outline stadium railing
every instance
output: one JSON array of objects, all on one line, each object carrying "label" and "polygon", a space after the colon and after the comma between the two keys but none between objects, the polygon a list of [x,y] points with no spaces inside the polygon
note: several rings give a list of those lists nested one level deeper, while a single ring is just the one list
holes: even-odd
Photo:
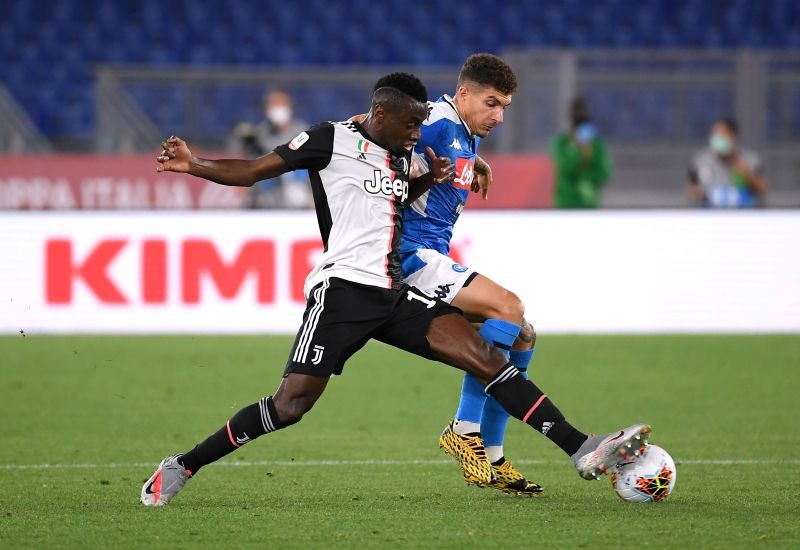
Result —
[{"label": "stadium railing", "polygon": [[26,113],[17,103],[4,84],[0,81],[0,153],[44,153],[51,152],[53,148],[49,141],[37,128]]},{"label": "stadium railing", "polygon": [[[614,180],[605,193],[605,206],[638,207],[684,206],[683,187],[691,154],[705,143],[711,124],[720,117],[734,115],[741,125],[741,143],[760,152],[768,171],[768,206],[800,207],[800,168],[794,159],[800,137],[800,54],[768,51],[640,50],[513,50],[503,54],[519,73],[520,87],[505,122],[483,146],[483,151],[545,153],[553,135],[565,125],[568,102],[578,93],[588,97],[599,128],[608,141],[615,162]],[[98,116],[96,147],[102,152],[150,150],[166,132],[187,135],[208,150],[222,150],[236,122],[260,119],[261,97],[265,88],[286,88],[295,98],[298,114],[309,123],[346,117],[364,110],[373,81],[390,70],[413,70],[427,83],[431,97],[453,92],[458,66],[417,69],[413,67],[369,67],[288,69],[284,67],[187,69],[135,67],[102,67],[97,77]]]}]

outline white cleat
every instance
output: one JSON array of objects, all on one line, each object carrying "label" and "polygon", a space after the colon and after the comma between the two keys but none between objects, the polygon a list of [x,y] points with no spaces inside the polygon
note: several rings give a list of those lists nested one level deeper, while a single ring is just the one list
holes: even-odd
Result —
[{"label": "white cleat", "polygon": [[146,506],[162,506],[168,504],[183,487],[191,476],[191,472],[185,469],[177,460],[179,455],[173,455],[162,460],[159,466],[153,475],[144,484],[141,491],[141,502]]},{"label": "white cleat", "polygon": [[581,477],[588,480],[598,479],[614,466],[635,457],[639,456],[649,440],[650,426],[646,424],[637,424],[616,432],[599,436],[589,436],[576,453],[571,457]]}]

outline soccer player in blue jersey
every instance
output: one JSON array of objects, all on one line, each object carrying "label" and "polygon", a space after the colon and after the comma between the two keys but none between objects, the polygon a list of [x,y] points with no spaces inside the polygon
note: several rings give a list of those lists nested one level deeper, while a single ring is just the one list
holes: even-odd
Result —
[{"label": "soccer player in blue jersey", "polygon": [[[449,157],[456,169],[455,179],[434,186],[404,209],[403,243],[400,250],[403,274],[408,283],[461,309],[471,320],[482,323],[479,333],[488,343],[504,350],[512,364],[524,375],[534,354],[535,334],[532,326],[524,318],[524,305],[515,294],[469,267],[458,264],[448,255],[454,226],[471,192],[480,192],[486,200],[492,177],[490,168],[477,154],[479,142],[501,123],[517,86],[516,76],[508,64],[495,55],[480,53],[469,56],[461,69],[454,97],[446,95],[429,104],[429,115],[421,129],[421,137],[415,148],[415,162],[428,169],[425,151],[428,146],[439,156]],[[487,396],[477,378],[467,373],[463,382],[460,402],[453,421],[446,427],[440,438],[440,446],[457,460],[468,483],[496,488],[512,494],[535,494],[543,491],[540,486],[527,480],[504,455],[503,442],[509,415],[493,398]],[[388,75],[376,83],[375,87],[392,86],[393,75]]]}]

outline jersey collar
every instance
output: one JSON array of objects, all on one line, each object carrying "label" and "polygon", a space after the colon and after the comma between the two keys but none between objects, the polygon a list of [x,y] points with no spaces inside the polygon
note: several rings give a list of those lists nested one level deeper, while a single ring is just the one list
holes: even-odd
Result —
[{"label": "jersey collar", "polygon": [[461,116],[457,108],[453,99],[449,95],[445,94],[442,97],[446,103],[450,106],[458,117],[460,121],[467,133],[470,138],[474,138],[475,134],[471,130],[466,122]]},{"label": "jersey collar", "polygon": [[388,152],[390,152],[388,148],[383,145],[379,142],[375,140],[372,136],[368,134],[366,130],[361,123],[354,121],[353,120],[353,124],[358,133],[368,141],[385,150]]},{"label": "jersey collar", "polygon": [[372,136],[368,134],[366,130],[361,123],[354,121],[352,123],[355,128],[361,136],[362,136],[368,141],[374,144],[387,152],[391,156],[399,158],[404,157],[410,157],[413,152],[413,150],[410,152],[406,152],[401,155],[391,151],[389,148],[374,139]]}]

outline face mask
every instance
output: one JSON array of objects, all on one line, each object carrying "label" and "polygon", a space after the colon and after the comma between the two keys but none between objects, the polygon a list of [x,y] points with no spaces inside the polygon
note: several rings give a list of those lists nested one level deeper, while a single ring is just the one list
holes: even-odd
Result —
[{"label": "face mask", "polygon": [[595,126],[592,124],[587,122],[579,125],[575,130],[574,136],[577,143],[584,145],[591,143],[595,137],[597,133]]},{"label": "face mask", "polygon": [[723,156],[730,154],[733,149],[733,145],[732,140],[725,136],[720,134],[712,134],[709,143],[710,148],[716,153]]},{"label": "face mask", "polygon": [[287,106],[278,106],[267,109],[266,114],[267,119],[275,125],[278,126],[282,126],[290,122],[292,115],[292,109]]}]

